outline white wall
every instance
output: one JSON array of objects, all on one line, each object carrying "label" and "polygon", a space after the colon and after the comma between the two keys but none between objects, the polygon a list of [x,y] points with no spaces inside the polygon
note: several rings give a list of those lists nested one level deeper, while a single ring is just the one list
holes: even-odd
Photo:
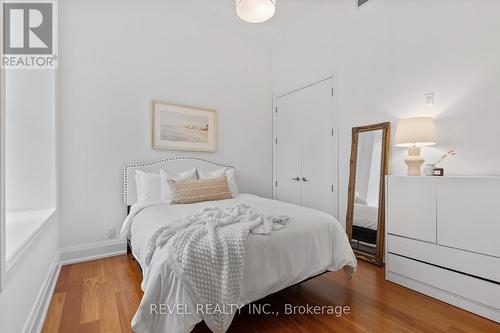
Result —
[{"label": "white wall", "polygon": [[[345,221],[351,134],[351,127],[386,121],[395,121],[399,118],[415,115],[434,115],[438,122],[438,147],[424,149],[424,158],[435,159],[449,148],[457,150],[457,156],[442,164],[448,174],[473,175],[500,175],[500,132],[497,128],[500,120],[500,40],[497,35],[500,30],[500,2],[495,0],[418,0],[373,0],[358,10],[352,1],[336,0],[317,8],[289,31],[283,43],[273,53],[273,90],[279,94],[333,74],[336,78],[336,100],[340,115],[340,221]],[[406,151],[395,147],[392,151],[392,173],[401,174],[405,172],[403,161]],[[424,106],[424,93],[435,92],[435,105]]]},{"label": "white wall", "polygon": [[214,109],[218,111],[218,148],[215,154],[191,154],[236,166],[240,190],[271,197],[272,183],[272,102],[270,45],[267,39],[252,32],[251,26],[236,19],[221,16],[192,1],[171,0],[139,1],[86,1],[66,0],[61,4],[60,65],[60,133],[61,209],[62,247],[106,240],[109,228],[119,228],[125,216],[125,209],[122,205],[122,169],[126,163],[153,160],[180,153],[151,150],[151,104],[154,99]]},{"label": "white wall", "polygon": [[10,70],[6,74],[6,212],[52,208],[56,206],[55,199],[55,72],[50,70]]}]

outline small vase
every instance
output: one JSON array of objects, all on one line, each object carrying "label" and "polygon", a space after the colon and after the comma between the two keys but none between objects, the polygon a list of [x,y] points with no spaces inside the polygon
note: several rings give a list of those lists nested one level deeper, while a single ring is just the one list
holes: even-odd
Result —
[{"label": "small vase", "polygon": [[435,164],[426,164],[426,166],[423,171],[424,175],[427,176],[433,176],[434,174]]}]

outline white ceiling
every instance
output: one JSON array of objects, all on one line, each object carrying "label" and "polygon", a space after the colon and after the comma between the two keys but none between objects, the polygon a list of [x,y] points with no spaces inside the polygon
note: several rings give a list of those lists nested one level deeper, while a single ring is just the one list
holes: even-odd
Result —
[{"label": "white ceiling", "polygon": [[277,8],[276,15],[270,20],[264,23],[256,24],[252,24],[244,22],[238,19],[236,15],[235,4],[235,0],[195,0],[198,4],[211,10],[227,18],[240,21],[242,24],[250,26],[254,29],[261,32],[266,33],[280,39],[288,28],[292,26],[304,16],[316,7],[334,0],[277,0]]}]

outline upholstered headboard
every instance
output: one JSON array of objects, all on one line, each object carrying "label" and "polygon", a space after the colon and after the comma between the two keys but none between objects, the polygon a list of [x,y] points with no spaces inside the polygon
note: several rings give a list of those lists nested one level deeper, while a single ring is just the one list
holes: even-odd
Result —
[{"label": "upholstered headboard", "polygon": [[124,171],[124,206],[130,206],[137,201],[137,198],[135,182],[135,170],[142,170],[148,172],[152,172],[159,173],[160,169],[163,169],[171,173],[178,173],[190,169],[196,168],[199,170],[207,172],[210,171],[214,171],[223,167],[233,168],[232,167],[200,158],[196,157],[170,157],[155,161],[125,165]]}]

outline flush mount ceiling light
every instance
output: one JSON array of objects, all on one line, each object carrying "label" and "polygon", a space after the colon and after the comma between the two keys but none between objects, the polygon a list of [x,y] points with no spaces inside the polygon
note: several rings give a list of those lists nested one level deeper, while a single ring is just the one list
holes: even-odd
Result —
[{"label": "flush mount ceiling light", "polygon": [[276,9],[276,0],[236,0],[236,10],[238,17],[247,22],[252,23],[261,23],[266,21],[273,17],[275,13]]}]

